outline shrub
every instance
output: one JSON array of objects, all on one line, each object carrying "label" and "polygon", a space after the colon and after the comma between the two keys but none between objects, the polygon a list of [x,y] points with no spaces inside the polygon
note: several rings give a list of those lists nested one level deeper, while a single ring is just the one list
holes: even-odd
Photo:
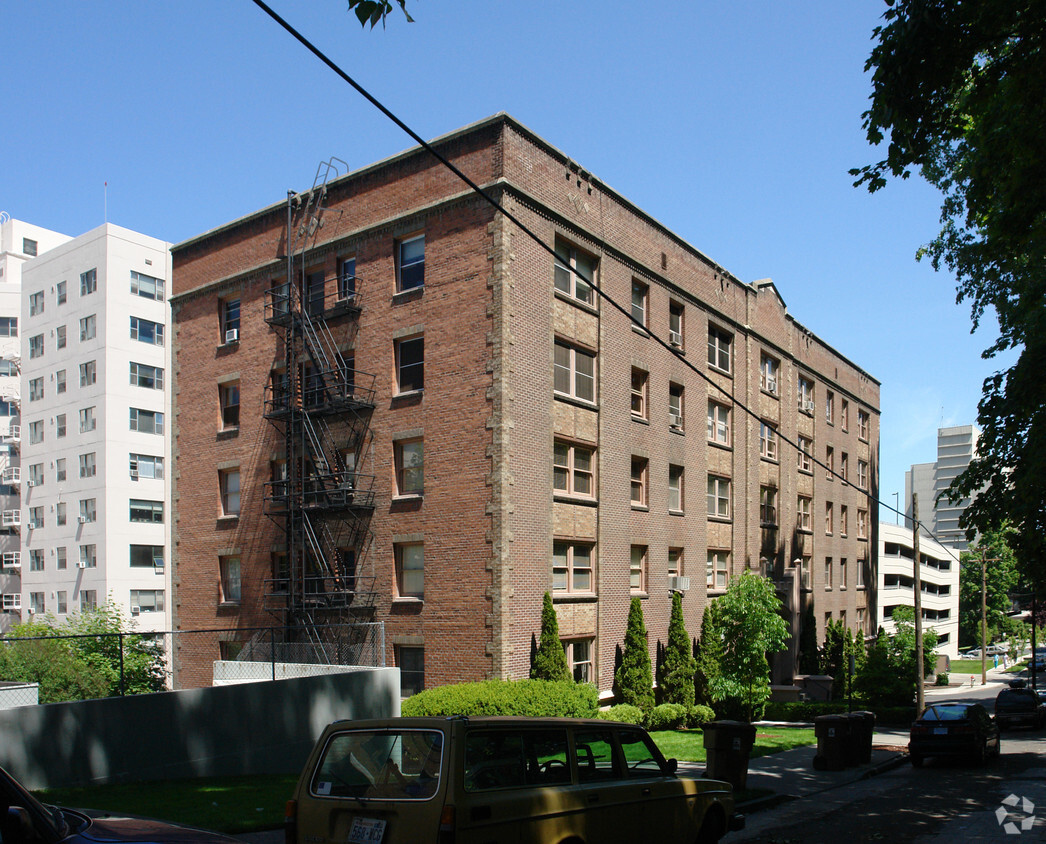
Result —
[{"label": "shrub", "polygon": [[644,722],[644,715],[642,710],[638,707],[627,704],[617,704],[599,712],[598,717],[602,719],[637,725],[642,725]]},{"label": "shrub", "polygon": [[648,712],[654,705],[653,678],[647,640],[647,632],[643,617],[642,601],[637,597],[631,599],[626,629],[622,664],[615,677],[617,687],[620,691],[621,702],[636,706]]},{"label": "shrub", "polygon": [[674,592],[672,598],[672,607],[668,633],[668,643],[664,651],[664,658],[662,684],[659,688],[663,695],[663,702],[680,705],[685,709],[695,704],[695,688],[694,679],[697,668],[697,661],[693,656],[691,642],[684,623],[681,592]]},{"label": "shrub", "polygon": [[690,727],[694,727],[701,726],[715,720],[715,711],[710,707],[700,704],[688,708],[686,724]]},{"label": "shrub", "polygon": [[949,678],[948,674],[943,672],[937,674],[935,684],[937,686],[949,686]]},{"label": "shrub", "polygon": [[426,690],[404,701],[401,708],[402,716],[502,715],[528,717],[595,717],[598,711],[598,693],[594,685],[538,680],[490,680],[473,683],[447,686]]},{"label": "shrub", "polygon": [[557,616],[550,594],[546,592],[543,598],[540,638],[540,643],[530,673],[531,679],[554,681],[567,681],[572,679],[566,662],[565,652],[559,637]]},{"label": "shrub", "polygon": [[685,726],[688,712],[688,708],[678,704],[666,703],[657,706],[652,709],[647,719],[647,727],[651,730],[674,730]]}]

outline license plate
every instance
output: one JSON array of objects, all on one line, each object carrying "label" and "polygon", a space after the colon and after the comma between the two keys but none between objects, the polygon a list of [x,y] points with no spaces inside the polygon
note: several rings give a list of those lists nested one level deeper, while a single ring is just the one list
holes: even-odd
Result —
[{"label": "license plate", "polygon": [[386,821],[381,819],[354,817],[347,840],[348,844],[373,844],[382,840],[386,826]]},{"label": "license plate", "polygon": [[938,727],[933,729],[932,735],[948,735],[948,727]]}]

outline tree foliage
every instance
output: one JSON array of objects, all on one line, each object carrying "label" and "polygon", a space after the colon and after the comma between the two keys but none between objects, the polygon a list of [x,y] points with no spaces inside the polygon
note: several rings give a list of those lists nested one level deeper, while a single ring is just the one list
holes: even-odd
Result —
[{"label": "tree foliage", "polygon": [[681,592],[674,592],[672,596],[672,606],[668,632],[668,641],[665,647],[661,681],[659,686],[664,703],[681,705],[688,708],[694,705],[695,701],[694,677],[697,669],[697,662],[692,653],[691,641],[686,629],[683,613]]},{"label": "tree foliage", "polygon": [[882,188],[888,177],[906,178],[915,169],[942,192],[941,231],[921,252],[937,270],[943,265],[957,276],[958,300],[970,302],[974,331],[987,311],[995,311],[1000,332],[982,356],[989,360],[1004,350],[1019,350],[1017,362],[985,379],[977,416],[982,431],[976,457],[948,490],[953,502],[977,494],[963,514],[963,526],[985,533],[1012,519],[1019,557],[1041,587],[1046,579],[1046,408],[1046,260],[1046,147],[1041,133],[1046,122],[1046,4],[1041,0],[976,0],[967,3],[936,0],[888,0],[883,25],[874,30],[875,45],[865,67],[872,72],[871,104],[863,118],[868,140],[876,146],[886,142],[886,156],[875,164],[851,172],[872,191]]},{"label": "tree foliage", "polygon": [[627,623],[622,661],[615,678],[620,694],[620,702],[638,707],[648,713],[654,706],[653,680],[646,628],[643,616],[642,603],[638,597],[632,597]]},{"label": "tree foliage", "polygon": [[550,593],[545,592],[543,600],[540,641],[530,674],[531,679],[559,682],[571,680],[563,645],[560,641],[557,616]]},{"label": "tree foliage", "polygon": [[[384,25],[388,14],[393,11],[393,3],[388,0],[348,0],[348,9],[354,12],[361,24],[365,26],[369,23],[372,30],[380,21]],[[413,19],[407,11],[406,6],[406,0],[396,0],[408,22],[413,22]]]},{"label": "tree foliage", "polygon": [[962,647],[979,646],[981,641],[982,554],[987,561],[984,565],[986,572],[986,612],[989,643],[1009,631],[1007,613],[1011,605],[1009,594],[1018,585],[1018,571],[1015,555],[1009,544],[1013,529],[1005,525],[1002,529],[990,531],[982,536],[979,547],[973,551],[961,553],[960,572],[959,622],[959,642]]}]

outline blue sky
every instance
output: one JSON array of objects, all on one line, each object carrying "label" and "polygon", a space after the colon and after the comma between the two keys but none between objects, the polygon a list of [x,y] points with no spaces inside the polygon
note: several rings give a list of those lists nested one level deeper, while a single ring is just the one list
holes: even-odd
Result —
[{"label": "blue sky", "polygon": [[[745,282],[772,277],[794,318],[882,382],[881,494],[891,506],[911,463],[935,460],[937,426],[974,423],[982,379],[1002,364],[980,360],[994,324],[971,337],[968,306],[955,304],[954,280],[913,257],[938,229],[939,195],[916,177],[873,195],[853,187],[848,169],[874,160],[860,126],[870,87],[863,67],[884,0],[670,2],[648,7],[611,0],[500,2],[475,0],[412,0],[413,25],[396,12],[385,29],[362,30],[344,0],[272,0],[272,6],[423,137],[429,139],[500,111],[508,112]],[[247,0],[105,0],[3,0],[0,23],[5,35],[6,130],[0,140],[0,209],[18,218],[75,236],[108,221],[176,243],[311,186],[318,163],[335,156],[358,168],[412,146],[411,140]]]}]

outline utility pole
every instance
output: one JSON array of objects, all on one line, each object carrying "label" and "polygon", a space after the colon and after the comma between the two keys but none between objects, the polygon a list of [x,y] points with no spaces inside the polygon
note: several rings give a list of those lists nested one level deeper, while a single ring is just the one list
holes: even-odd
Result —
[{"label": "utility pole", "polygon": [[986,684],[986,661],[987,657],[986,650],[987,645],[986,641],[987,635],[986,612],[986,571],[987,559],[983,547],[981,550],[982,574],[981,617],[981,650],[982,672],[982,686]]},{"label": "utility pole", "polygon": [[918,494],[913,492],[912,498],[913,516],[913,559],[914,605],[915,644],[916,658],[916,691],[917,717],[923,712],[925,703],[924,694],[924,679],[921,595],[921,582],[920,559]]}]

